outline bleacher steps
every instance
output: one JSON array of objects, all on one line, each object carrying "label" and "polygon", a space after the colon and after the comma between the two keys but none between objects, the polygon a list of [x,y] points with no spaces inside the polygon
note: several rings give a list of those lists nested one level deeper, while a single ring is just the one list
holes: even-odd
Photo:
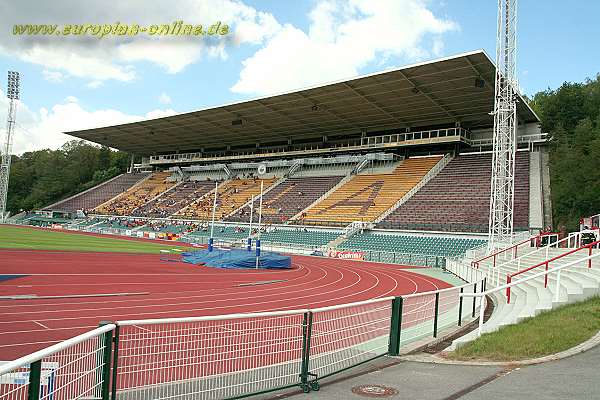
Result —
[{"label": "bleacher steps", "polygon": [[[51,209],[56,205],[67,201],[77,197],[85,194],[93,190],[101,187],[115,180],[124,175],[125,174],[120,174],[106,181],[100,183],[84,191],[78,193],[69,197],[56,202],[48,206],[43,208],[44,209]],[[139,181],[135,184],[139,183]],[[109,201],[112,200],[111,198]],[[96,206],[99,207],[100,205]]]},{"label": "bleacher steps", "polygon": [[[177,214],[183,213],[185,210],[194,204],[210,195],[210,196],[214,196],[215,188],[212,188],[212,189],[204,194],[193,201],[190,202],[186,205],[177,211],[176,211],[169,216],[170,218]],[[229,181],[224,181],[219,184],[219,187],[224,184]]]},{"label": "bleacher steps", "polygon": [[[538,277],[511,288],[511,303],[506,302],[505,292],[496,292],[491,295],[495,305],[495,309],[489,320],[485,322],[482,328],[483,333],[492,332],[502,327],[513,324],[559,306],[583,300],[596,295],[600,294],[600,263],[597,258],[592,264],[592,269],[587,267],[587,261],[583,261],[579,264],[561,271],[560,285],[557,290],[557,273],[549,273],[547,287],[544,286],[544,277]],[[546,250],[542,249],[533,254],[521,257],[521,270],[546,260]],[[580,251],[574,254],[568,255],[550,263],[550,269],[584,258],[588,253],[584,251]],[[504,284],[506,275],[513,273],[519,270],[518,262],[514,261],[498,263],[501,273],[500,285]],[[455,340],[447,350],[452,350],[476,338],[478,331],[474,331]],[[572,249],[554,248],[547,248],[548,260]],[[545,267],[541,266],[514,278],[513,282],[523,279],[541,271]],[[491,266],[491,262],[487,261],[480,264],[480,268],[484,272]],[[594,249],[593,253],[599,253],[600,249]],[[492,288],[492,284],[488,283],[488,288]]]},{"label": "bleacher steps", "polygon": [[[231,217],[234,216],[246,207],[249,207],[252,200],[250,200],[245,203],[228,214],[222,217],[223,220],[226,220]],[[272,190],[287,180],[287,178],[285,177],[281,177],[271,185],[264,190],[263,195],[263,197],[269,193]],[[259,197],[254,196],[254,201],[258,201],[256,200],[261,198]]]},{"label": "bleacher steps", "polygon": [[94,209],[97,209],[104,206],[108,204],[119,197],[123,195],[129,191],[134,189],[141,185],[153,175],[153,173],[150,173],[145,177],[136,182],[134,185],[130,186],[127,190],[116,195],[104,202],[96,206]]},{"label": "bleacher steps", "polygon": [[451,161],[453,157],[449,154],[445,154],[438,162],[435,166],[428,171],[419,182],[391,207],[374,220],[374,223],[379,223],[389,215],[405,203],[411,198],[426,184],[433,178],[439,174],[447,164]]},{"label": "bleacher steps", "polygon": [[142,208],[151,202],[170,192],[174,190],[179,186],[184,183],[183,179],[176,184],[147,201],[139,206],[133,209],[131,212],[132,213],[141,208]]},{"label": "bleacher steps", "polygon": [[306,211],[313,207],[333,193],[339,188],[344,185],[354,177],[354,175],[347,175],[342,179],[334,186],[328,191],[322,195],[317,199],[305,208],[289,219],[285,224],[290,224],[296,220]]}]

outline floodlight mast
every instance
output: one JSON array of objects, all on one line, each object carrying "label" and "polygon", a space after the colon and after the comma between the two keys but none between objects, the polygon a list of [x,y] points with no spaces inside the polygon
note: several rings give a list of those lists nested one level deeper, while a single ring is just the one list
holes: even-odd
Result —
[{"label": "floodlight mast", "polygon": [[488,247],[491,251],[502,243],[510,242],[513,234],[514,183],[515,168],[517,121],[517,93],[516,54],[517,49],[516,42],[517,0],[498,0],[498,18],[495,89],[493,145],[491,191],[489,223],[489,236]]},{"label": "floodlight mast", "polygon": [[12,71],[8,71],[7,97],[9,100],[9,105],[4,143],[2,144],[2,148],[0,170],[0,223],[6,222],[8,215],[6,210],[11,161],[12,144],[12,140],[16,118],[16,113],[17,103],[20,97],[20,77],[18,72]]}]

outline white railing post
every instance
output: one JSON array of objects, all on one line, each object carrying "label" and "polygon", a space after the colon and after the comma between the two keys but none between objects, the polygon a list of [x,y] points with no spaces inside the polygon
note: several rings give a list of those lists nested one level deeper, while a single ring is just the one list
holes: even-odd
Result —
[{"label": "white railing post", "polygon": [[557,274],[556,289],[555,296],[555,300],[553,301],[558,302],[559,300],[560,287],[560,283],[561,271],[563,270],[558,270]]},{"label": "white railing post", "polygon": [[479,315],[478,332],[478,336],[481,336],[482,332],[482,331],[484,316],[485,307],[483,306],[484,302],[484,295],[480,296],[480,306]]}]

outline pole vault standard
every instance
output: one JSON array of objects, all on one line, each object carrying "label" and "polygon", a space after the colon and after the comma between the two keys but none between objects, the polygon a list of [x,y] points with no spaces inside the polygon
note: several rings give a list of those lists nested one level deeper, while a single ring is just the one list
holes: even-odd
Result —
[{"label": "pole vault standard", "polygon": [[251,241],[252,229],[253,209],[254,197],[252,194],[251,198],[250,211],[250,216],[249,231],[247,241],[247,251],[251,251]]},{"label": "pole vault standard", "polygon": [[257,238],[256,243],[256,266],[257,270],[259,268],[260,248],[261,225],[262,210],[263,194],[263,189],[264,181],[261,181],[260,198],[259,207],[258,228]]},{"label": "pole vault standard", "polygon": [[212,216],[211,231],[209,240],[208,247],[209,252],[213,250],[214,236],[213,237],[214,231],[215,216],[216,210],[217,198],[218,186],[218,182],[215,182],[214,196],[212,212]]}]

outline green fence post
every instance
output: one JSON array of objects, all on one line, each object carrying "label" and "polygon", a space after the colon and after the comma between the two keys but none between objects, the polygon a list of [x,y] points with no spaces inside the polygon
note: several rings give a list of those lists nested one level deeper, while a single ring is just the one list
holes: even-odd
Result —
[{"label": "green fence post", "polygon": [[395,356],[399,355],[400,344],[401,334],[402,314],[403,310],[403,297],[395,297],[392,301],[392,310],[390,330],[390,335],[388,347],[388,355]]},{"label": "green fence post", "polygon": [[[463,298],[460,294],[459,296],[459,309],[458,322],[458,326],[461,326],[462,324],[462,316],[463,302]],[[461,287],[460,292],[461,295],[465,289]]]},{"label": "green fence post", "polygon": [[[102,400],[109,400],[110,388],[110,375],[112,348],[113,334],[112,330],[105,333],[102,341],[103,345],[103,355],[101,373],[102,384],[101,389],[101,396]],[[112,323],[107,321],[101,321],[99,326],[103,326]]]},{"label": "green fence post", "polygon": [[41,371],[42,361],[38,360],[30,364],[29,380],[28,391],[28,400],[39,400],[40,395],[40,391]]},{"label": "green fence post", "polygon": [[[473,296],[472,311],[472,317],[475,317],[476,303],[476,298],[477,297]],[[473,294],[476,294],[477,290],[477,283],[474,284]]]},{"label": "green fence post", "polygon": [[435,297],[435,311],[434,318],[433,337],[436,338],[437,336],[438,325],[439,309],[439,292],[436,292]]},{"label": "green fence post", "polygon": [[116,325],[113,341],[113,354],[112,377],[112,382],[111,399],[116,400],[117,396],[117,388],[118,366],[118,356],[120,333],[120,325]]},{"label": "green fence post", "polygon": [[300,378],[302,390],[307,393],[310,389],[308,384],[310,351],[310,341],[312,329],[312,311],[307,311],[309,312],[304,313],[303,322],[303,333],[302,350],[301,373]]}]

